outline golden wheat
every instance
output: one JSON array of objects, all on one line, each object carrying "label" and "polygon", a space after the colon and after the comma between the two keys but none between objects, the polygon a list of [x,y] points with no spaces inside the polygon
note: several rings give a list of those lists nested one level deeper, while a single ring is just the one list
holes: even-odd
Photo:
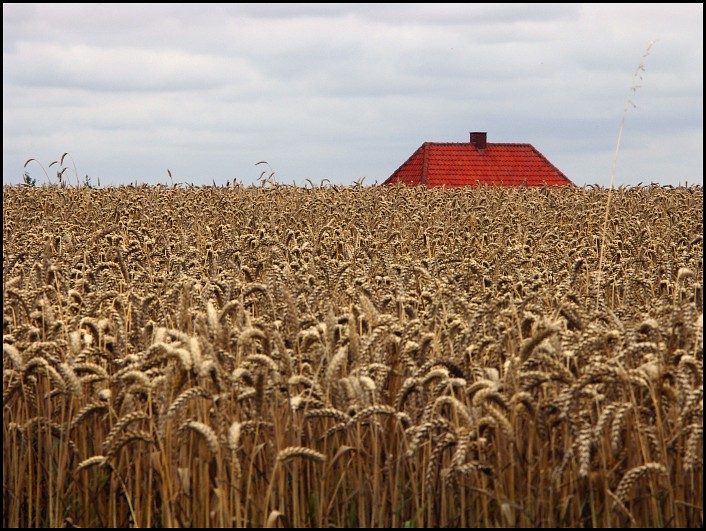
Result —
[{"label": "golden wheat", "polygon": [[296,458],[300,458],[320,463],[324,463],[326,460],[326,456],[322,453],[312,449],[304,447],[289,447],[280,451],[277,455],[277,460],[280,462],[284,462]]},{"label": "golden wheat", "polygon": [[608,191],[596,187],[568,189],[434,189],[394,187],[235,187],[5,188],[3,196],[3,423],[5,527],[75,526],[322,527],[542,527],[703,526],[703,188],[622,187],[610,193],[611,213],[603,231]]},{"label": "golden wheat", "polygon": [[640,479],[647,474],[652,473],[664,475],[666,472],[666,468],[661,463],[644,463],[646,464],[634,468],[627,472],[620,482],[615,493],[618,499],[624,504],[629,499],[629,495],[632,488]]},{"label": "golden wheat", "polygon": [[182,432],[188,429],[193,431],[201,436],[206,443],[212,456],[217,458],[219,445],[217,435],[211,427],[201,422],[190,420],[180,426],[179,431]]}]

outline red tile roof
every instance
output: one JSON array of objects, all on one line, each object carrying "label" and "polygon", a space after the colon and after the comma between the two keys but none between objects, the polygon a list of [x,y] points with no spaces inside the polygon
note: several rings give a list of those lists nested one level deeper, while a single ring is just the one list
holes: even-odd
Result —
[{"label": "red tile roof", "polygon": [[485,149],[479,149],[472,143],[438,143],[426,142],[416,152],[382,184],[393,184],[401,182],[408,185],[425,185],[429,187],[455,187],[479,185],[514,186],[573,185],[571,181],[530,144],[494,143],[487,143]]}]

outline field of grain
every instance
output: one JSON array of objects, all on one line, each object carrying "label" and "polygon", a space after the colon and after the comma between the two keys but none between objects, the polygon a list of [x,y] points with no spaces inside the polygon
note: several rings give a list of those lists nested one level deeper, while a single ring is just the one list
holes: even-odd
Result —
[{"label": "field of grain", "polygon": [[449,190],[395,187],[289,187],[279,185],[247,188],[118,187],[109,189],[5,187],[3,191],[3,526],[223,526],[411,527],[432,526],[569,526],[702,527],[703,518],[703,188],[624,187],[610,192],[599,188],[482,188]]}]

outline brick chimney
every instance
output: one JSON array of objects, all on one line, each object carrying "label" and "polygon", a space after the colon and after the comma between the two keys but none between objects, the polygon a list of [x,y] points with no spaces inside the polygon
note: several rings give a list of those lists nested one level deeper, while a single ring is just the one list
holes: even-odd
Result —
[{"label": "brick chimney", "polygon": [[487,146],[487,132],[470,132],[470,142],[476,149],[481,150],[485,150]]}]

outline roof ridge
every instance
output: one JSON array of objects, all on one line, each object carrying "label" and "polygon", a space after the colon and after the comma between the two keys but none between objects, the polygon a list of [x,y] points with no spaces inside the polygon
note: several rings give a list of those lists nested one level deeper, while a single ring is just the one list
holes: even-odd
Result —
[{"label": "roof ridge", "polygon": [[382,184],[393,184],[395,176],[418,154],[420,150],[424,149],[427,142],[425,142],[410,155],[407,160],[396,169]]},{"label": "roof ridge", "polygon": [[[422,146],[431,145],[448,145],[461,146],[459,145],[474,147],[470,142],[425,142]],[[487,142],[486,145],[488,146],[509,145],[526,146],[530,146],[535,147],[528,143],[522,143],[500,142]]]},{"label": "roof ridge", "polygon": [[552,163],[538,150],[532,146],[532,148],[539,157],[544,161],[552,168],[564,179],[569,183],[573,184],[567,176],[562,172]]}]

